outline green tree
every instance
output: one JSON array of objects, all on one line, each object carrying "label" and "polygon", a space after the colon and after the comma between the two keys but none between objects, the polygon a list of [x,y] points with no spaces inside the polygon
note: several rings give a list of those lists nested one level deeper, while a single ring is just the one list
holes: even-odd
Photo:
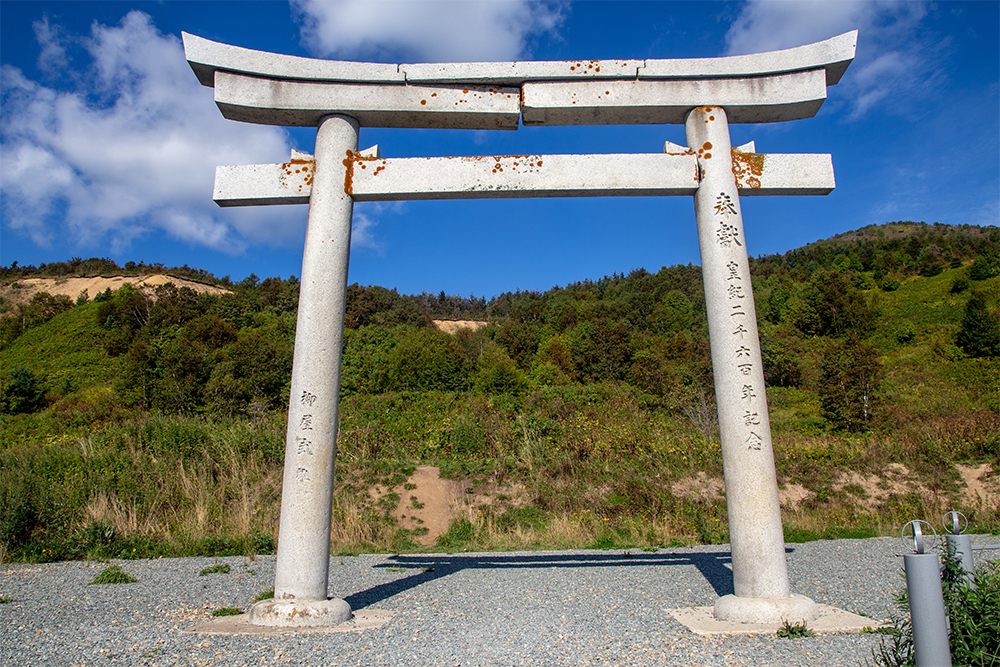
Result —
[{"label": "green tree", "polygon": [[979,291],[974,291],[967,302],[961,326],[956,338],[956,344],[971,357],[993,357],[1000,356],[1000,320],[988,310],[985,294]]},{"label": "green tree", "polygon": [[389,388],[393,390],[424,391],[430,390],[451,391],[462,389],[465,382],[464,353],[455,341],[448,335],[433,329],[420,329],[398,328],[399,343],[388,353],[387,363],[389,382]]},{"label": "green tree", "polygon": [[614,380],[623,380],[628,373],[631,365],[631,353],[628,327],[623,323],[601,318],[594,321],[580,322],[570,334],[570,351],[576,372],[582,377],[591,381]]},{"label": "green tree", "polygon": [[376,394],[385,391],[389,384],[389,354],[399,341],[393,332],[382,327],[373,325],[354,330],[346,329],[341,371],[341,393],[346,396],[359,393],[368,394]]},{"label": "green tree", "polygon": [[285,405],[291,373],[293,345],[291,327],[285,320],[273,315],[264,318],[264,326],[240,331],[236,341],[227,345],[218,352],[218,362],[212,369],[206,389],[207,400],[218,410],[231,414],[246,410],[251,403],[265,403],[272,408],[279,409]]},{"label": "green tree", "polygon": [[2,390],[0,390],[0,412],[7,414],[32,413],[41,407],[44,391],[40,379],[29,369],[25,367],[20,367],[12,370],[4,376]]},{"label": "green tree", "polygon": [[821,271],[816,272],[811,282],[813,287],[807,298],[817,319],[812,330],[806,329],[805,333],[825,335],[841,335],[850,332],[862,337],[869,335],[874,329],[878,314],[868,303],[864,294],[860,292],[848,276],[837,271]]},{"label": "green tree", "polygon": [[472,377],[474,387],[480,392],[493,394],[518,396],[523,394],[527,389],[527,383],[524,374],[514,361],[509,357],[504,348],[489,341],[478,357]]},{"label": "green tree", "polygon": [[878,400],[879,385],[882,371],[877,350],[851,333],[844,340],[831,343],[824,352],[822,364],[822,377],[819,389],[823,415],[834,428],[855,432],[864,430],[870,426]]}]

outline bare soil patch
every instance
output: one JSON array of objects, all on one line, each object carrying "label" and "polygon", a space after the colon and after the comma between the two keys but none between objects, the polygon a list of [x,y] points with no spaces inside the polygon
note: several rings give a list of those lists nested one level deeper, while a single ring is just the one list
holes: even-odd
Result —
[{"label": "bare soil patch", "polygon": [[699,471],[697,476],[684,478],[671,485],[671,493],[676,496],[691,499],[696,499],[709,502],[721,499],[725,487],[722,479],[708,477],[705,472]]},{"label": "bare soil patch", "polygon": [[488,322],[484,321],[460,320],[432,320],[433,325],[439,330],[451,335],[462,329],[470,329],[475,331],[488,325]]},{"label": "bare soil patch", "polygon": [[966,487],[964,494],[966,502],[971,505],[983,505],[987,507],[994,507],[1000,504],[1000,485],[990,464],[985,463],[977,466],[967,466],[959,464],[956,467],[961,475]]},{"label": "bare soil patch", "polygon": [[45,292],[53,296],[62,295],[75,300],[82,291],[87,290],[89,300],[109,288],[113,292],[118,290],[123,284],[128,283],[151,299],[155,297],[155,287],[172,282],[177,288],[186,287],[198,293],[206,293],[214,295],[228,294],[229,290],[215,286],[164,274],[155,274],[142,276],[108,276],[49,278],[32,278],[20,279],[0,287],[0,295],[14,303],[28,303],[36,293]]},{"label": "bare soil patch", "polygon": [[417,541],[424,546],[431,546],[438,537],[445,534],[455,517],[458,498],[462,491],[462,482],[440,479],[438,467],[428,466],[419,466],[405,484],[392,490],[400,495],[400,501],[393,514],[401,526],[410,530],[419,531],[426,528],[425,533],[416,535]]},{"label": "bare soil patch", "polygon": [[796,483],[785,483],[779,490],[779,503],[782,507],[792,511],[797,511],[802,503],[814,494],[803,486]]}]

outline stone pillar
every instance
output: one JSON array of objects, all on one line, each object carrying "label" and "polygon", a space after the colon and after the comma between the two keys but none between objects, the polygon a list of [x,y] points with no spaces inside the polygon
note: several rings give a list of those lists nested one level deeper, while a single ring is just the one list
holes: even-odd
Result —
[{"label": "stone pillar", "polygon": [[735,595],[721,597],[714,606],[717,619],[745,622],[802,621],[817,617],[818,609],[810,599],[790,594],[762,363],[745,239],[726,114],[721,107],[697,107],[688,113],[685,126],[688,148],[697,153],[701,182],[694,198],[704,283],[723,460]]},{"label": "stone pillar", "polygon": [[344,600],[327,600],[336,437],[353,202],[345,190],[347,151],[357,151],[359,124],[352,118],[332,114],[321,121],[316,136],[314,177],[311,192],[300,288],[286,442],[274,599],[260,602],[251,609],[250,619],[253,624],[290,626],[335,625],[350,619],[351,609]]}]

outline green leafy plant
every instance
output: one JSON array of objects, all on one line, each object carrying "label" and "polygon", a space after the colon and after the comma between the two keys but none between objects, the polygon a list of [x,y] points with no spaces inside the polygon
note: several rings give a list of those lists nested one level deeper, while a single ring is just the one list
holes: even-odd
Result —
[{"label": "green leafy plant", "polygon": [[135,583],[139,581],[116,565],[111,565],[103,570],[91,580],[90,585],[119,584]]},{"label": "green leafy plant", "polygon": [[4,604],[13,602],[13,598],[5,595],[1,595],[3,596],[0,596],[0,604]]},{"label": "green leafy plant", "polygon": [[259,602],[264,600],[273,599],[274,595],[274,590],[270,589],[261,592],[253,599],[253,603]]},{"label": "green leafy plant", "polygon": [[199,576],[205,576],[209,574],[219,573],[220,574],[228,574],[230,571],[230,566],[227,564],[216,564],[216,565],[205,568],[200,572]]},{"label": "green leafy plant", "polygon": [[225,607],[217,609],[212,612],[212,617],[219,617],[239,615],[243,613],[240,609],[235,608],[231,607]]},{"label": "green leafy plant", "polygon": [[778,637],[789,639],[796,639],[815,636],[814,632],[809,630],[805,622],[798,624],[790,624],[788,620],[784,620],[782,627],[778,629],[776,633]]}]

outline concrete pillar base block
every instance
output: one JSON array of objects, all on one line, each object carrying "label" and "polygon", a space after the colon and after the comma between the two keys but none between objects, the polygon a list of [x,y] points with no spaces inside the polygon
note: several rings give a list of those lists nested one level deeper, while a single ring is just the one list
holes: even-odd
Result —
[{"label": "concrete pillar base block", "polygon": [[804,596],[794,594],[783,598],[751,598],[728,595],[719,598],[714,605],[714,616],[717,620],[745,623],[771,623],[787,621],[791,624],[799,624],[816,619],[819,614],[819,608],[813,600]]},{"label": "concrete pillar base block", "polygon": [[325,627],[343,624],[352,618],[352,612],[348,603],[341,599],[311,600],[279,600],[269,599],[255,603],[248,612],[248,621],[252,625],[275,627]]}]

